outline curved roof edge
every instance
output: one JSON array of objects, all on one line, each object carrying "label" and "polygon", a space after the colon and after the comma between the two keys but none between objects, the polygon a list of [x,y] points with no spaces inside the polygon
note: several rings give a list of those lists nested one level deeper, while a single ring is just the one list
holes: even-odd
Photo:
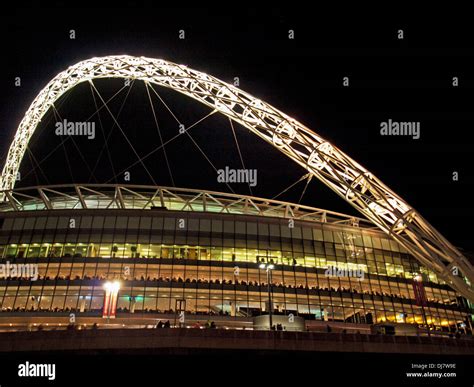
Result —
[{"label": "curved roof edge", "polygon": [[0,192],[5,198],[4,202],[0,203],[0,212],[69,209],[73,210],[88,209],[155,209],[236,214],[276,217],[342,225],[378,230],[372,223],[365,219],[319,208],[288,202],[251,196],[196,189],[145,185],[109,184],[72,184],[68,185],[53,185],[18,188]]}]

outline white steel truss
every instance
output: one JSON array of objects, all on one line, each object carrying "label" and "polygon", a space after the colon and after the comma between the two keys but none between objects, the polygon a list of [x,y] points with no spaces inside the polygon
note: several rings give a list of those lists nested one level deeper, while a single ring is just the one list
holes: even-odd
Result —
[{"label": "white steel truss", "polygon": [[157,209],[166,210],[198,212],[209,212],[221,214],[238,214],[263,217],[274,217],[329,224],[339,227],[349,227],[362,229],[366,231],[381,231],[369,221],[364,219],[336,212],[304,205],[252,196],[184,188],[140,185],[106,184],[92,184],[76,185],[55,185],[21,188],[5,191],[5,200],[0,203],[0,212],[11,212],[53,210],[112,209],[143,210]]},{"label": "white steel truss", "polygon": [[[102,78],[122,78],[139,80],[174,90],[192,98],[217,111],[243,126],[278,149],[324,183],[392,238],[399,243],[424,265],[432,270],[467,298],[474,301],[474,269],[467,259],[414,209],[366,169],[333,145],[299,122],[261,100],[235,87],[207,74],[165,60],[130,56],[109,56],[89,59],[78,63],[57,75],[42,89],[29,108],[21,122],[10,147],[0,180],[0,191],[11,190],[14,186],[18,170],[30,138],[44,115],[60,96],[81,82]],[[1,199],[6,198],[3,192]]]}]

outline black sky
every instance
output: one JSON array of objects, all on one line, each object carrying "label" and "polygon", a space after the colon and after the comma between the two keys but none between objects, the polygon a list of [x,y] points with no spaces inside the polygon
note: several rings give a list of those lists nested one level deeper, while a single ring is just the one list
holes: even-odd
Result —
[{"label": "black sky", "polygon": [[[474,26],[461,20],[451,23],[449,10],[442,18],[387,18],[385,14],[363,18],[304,9],[146,9],[129,7],[121,9],[88,9],[56,8],[18,9],[11,11],[2,27],[3,64],[0,113],[0,154],[2,162],[20,120],[35,96],[48,81],[68,66],[90,57],[117,54],[139,55],[170,60],[213,75],[227,82],[238,76],[241,88],[292,116],[332,142],[371,171],[418,210],[456,245],[474,250],[471,234],[474,209],[472,194],[474,186],[473,149]],[[258,168],[259,183],[254,192],[257,196],[271,197],[303,175],[305,171],[238,125],[237,134],[247,168]],[[177,186],[227,190],[217,184],[215,173],[187,138],[183,136],[167,148]],[[157,135],[144,86],[137,83],[130,93],[121,116],[124,127],[140,155],[150,151],[157,143]],[[228,121],[217,115],[190,133],[218,168],[240,165]],[[333,210],[353,213],[352,209],[320,183],[312,181],[302,203]],[[95,109],[87,86],[72,91],[59,110],[62,116],[79,118]],[[380,137],[379,122],[390,119],[402,121],[421,121],[421,139]],[[69,183],[71,178],[64,150],[60,149],[41,166],[49,183]],[[170,91],[156,89],[189,124],[205,114],[207,110]],[[31,151],[39,161],[59,143],[46,119],[31,142]],[[135,160],[121,134],[114,130],[108,141],[117,171]],[[88,182],[90,176],[74,145],[70,143],[65,148],[75,181]],[[162,152],[145,161],[159,184],[171,185]],[[90,167],[94,165],[104,143],[101,133],[97,143],[78,140],[78,145]],[[177,130],[165,109],[155,102],[164,136],[169,139]],[[96,168],[97,181],[107,181],[112,174],[104,152]],[[115,81],[96,83],[103,96],[112,95],[121,85]],[[46,181],[38,170],[20,183],[27,186]],[[132,183],[151,183],[144,172],[134,168]],[[297,201],[302,189],[301,185],[282,198]],[[22,167],[23,176],[31,170],[31,161],[25,157]],[[341,87],[343,76],[350,76],[350,88]],[[113,122],[104,114],[105,135]],[[452,76],[459,76],[460,87],[451,87]],[[111,110],[118,112],[123,98],[111,105]],[[288,29],[295,30],[295,40],[287,40]],[[397,29],[404,29],[405,39],[397,40]],[[452,171],[459,171],[459,182],[452,182]],[[178,40],[178,32],[185,29],[186,40]],[[17,75],[22,79],[22,87],[13,86]],[[246,187],[233,186],[237,192],[248,193]],[[69,39],[70,29],[76,30],[76,40]]]}]

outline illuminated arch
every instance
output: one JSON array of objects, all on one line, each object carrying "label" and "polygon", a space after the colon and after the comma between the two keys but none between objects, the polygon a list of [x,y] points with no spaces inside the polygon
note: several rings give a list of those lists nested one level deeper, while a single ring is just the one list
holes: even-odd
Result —
[{"label": "illuminated arch", "polygon": [[[190,97],[215,110],[247,128],[303,167],[329,187],[387,234],[403,246],[424,265],[439,275],[466,297],[474,301],[474,269],[464,256],[437,231],[414,209],[363,167],[330,143],[297,121],[268,104],[233,86],[204,73],[165,60],[130,56],[108,56],[89,59],[78,63],[59,74],[42,89],[29,108],[21,122],[10,147],[0,180],[0,190],[3,196],[14,187],[17,173],[29,140],[44,115],[60,96],[80,83],[101,78],[123,78],[140,80],[171,89]],[[470,281],[470,285],[452,272],[455,267]]]}]

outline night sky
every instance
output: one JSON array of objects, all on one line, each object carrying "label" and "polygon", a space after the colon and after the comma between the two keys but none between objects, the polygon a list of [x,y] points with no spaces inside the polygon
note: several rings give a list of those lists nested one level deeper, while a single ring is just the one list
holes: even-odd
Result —
[{"label": "night sky", "polygon": [[[444,18],[408,19],[367,16],[363,18],[298,9],[249,10],[245,9],[88,9],[42,8],[11,10],[2,27],[3,65],[0,112],[0,157],[3,165],[8,147],[25,112],[36,95],[49,80],[69,66],[90,57],[123,54],[166,59],[208,73],[230,83],[237,76],[242,89],[287,113],[333,143],[372,172],[414,207],[453,243],[468,250],[474,250],[471,234],[474,211],[472,196],[474,185],[473,156],[474,25],[459,20],[448,25]],[[104,129],[94,141],[78,138],[59,146],[61,138],[54,135],[54,114],[49,112],[30,142],[31,153],[25,155],[21,168],[23,179],[17,186],[66,183],[123,182],[121,177],[113,179],[113,174],[124,169],[137,160],[120,131],[112,128],[113,120],[104,110],[100,115]],[[234,125],[246,167],[258,169],[258,184],[253,191],[254,195],[271,198],[306,173],[303,169],[244,128]],[[160,144],[144,83],[135,82],[125,100],[125,91],[108,106],[115,115],[121,109],[119,122],[139,154],[144,155]],[[217,183],[215,172],[187,136],[181,136],[165,147],[176,186],[228,191],[225,185]],[[240,161],[228,119],[214,115],[189,132],[217,168],[241,168]],[[58,102],[58,114],[70,120],[85,120],[95,109],[90,87],[86,84],[77,87]],[[208,109],[173,91],[157,88],[158,93],[187,127],[208,113]],[[305,204],[353,214],[355,210],[314,178],[301,201]],[[421,138],[380,136],[380,122],[389,120],[421,122]],[[163,154],[160,150],[144,161],[158,185],[172,185]],[[177,134],[177,124],[156,97],[153,101],[164,140]],[[96,81],[96,86],[105,100],[121,88],[123,81]],[[130,169],[133,184],[151,184],[151,180],[139,165]],[[297,202],[305,185],[301,183],[280,199]],[[233,184],[235,192],[249,194],[247,185]],[[32,166],[43,159],[56,147],[55,152],[33,171]],[[349,76],[351,86],[343,88],[342,79]],[[288,40],[288,29],[295,30],[295,40]],[[179,40],[177,32],[185,29],[186,39]],[[404,30],[404,40],[396,39],[399,28]],[[453,170],[459,172],[459,182],[452,181]],[[452,87],[453,76],[459,77],[459,87]],[[76,40],[68,39],[71,28],[76,31]],[[15,87],[14,79],[20,76],[22,87]]]}]

